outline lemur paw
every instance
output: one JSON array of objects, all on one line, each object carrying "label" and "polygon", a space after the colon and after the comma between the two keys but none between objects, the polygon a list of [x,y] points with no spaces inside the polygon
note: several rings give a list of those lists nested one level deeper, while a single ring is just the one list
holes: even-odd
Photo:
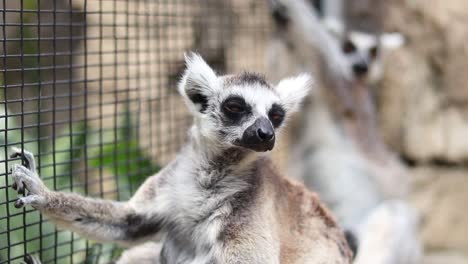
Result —
[{"label": "lemur paw", "polygon": [[46,199],[48,190],[45,186],[42,181],[36,173],[34,157],[32,153],[24,151],[24,156],[21,155],[21,150],[17,149],[14,149],[15,152],[10,156],[15,157],[22,156],[26,162],[26,166],[18,164],[14,164],[12,168],[12,175],[14,183],[12,184],[12,188],[16,190],[20,194],[24,194],[27,189],[28,193],[27,196],[19,198],[15,203],[15,207],[20,208],[26,205],[31,205],[34,207],[40,207],[46,204]]},{"label": "lemur paw", "polygon": [[10,156],[12,158],[21,157],[25,164],[25,167],[32,171],[32,172],[36,173],[36,168],[35,159],[33,153],[30,152],[26,150],[22,150],[22,149],[16,147],[12,147],[13,152],[12,153]]}]

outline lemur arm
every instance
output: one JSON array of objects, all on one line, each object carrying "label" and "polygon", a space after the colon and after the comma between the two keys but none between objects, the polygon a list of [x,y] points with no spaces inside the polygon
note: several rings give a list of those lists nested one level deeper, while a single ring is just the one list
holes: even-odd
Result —
[{"label": "lemur arm", "polygon": [[[53,191],[49,190],[43,183],[36,173],[34,157],[32,153],[14,148],[15,153],[11,156],[22,156],[23,152],[26,166],[18,165],[14,165],[12,172],[14,181],[13,188],[22,194],[26,189],[29,192],[27,196],[19,198],[15,203],[15,207],[19,208],[29,204],[40,211],[52,221],[62,227],[89,238],[105,242],[115,242],[127,246],[142,242],[157,234],[161,228],[162,220],[154,209],[150,210],[146,210],[144,202],[139,198],[133,199],[128,202],[119,202],[85,197],[75,193],[69,193]],[[148,181],[139,188],[147,189],[154,188],[152,179]]]},{"label": "lemur arm", "polygon": [[[332,82],[331,87],[340,99],[342,103],[340,106],[341,110],[346,113],[356,111],[349,88],[352,83],[353,78],[351,68],[344,54],[341,50],[339,42],[334,38],[321,21],[313,7],[305,0],[269,0],[272,14],[276,21],[284,39],[290,41],[296,45],[303,45],[299,50],[317,49],[324,60],[325,64],[326,74]],[[287,26],[281,26],[282,23]]]},{"label": "lemur arm", "polygon": [[293,37],[294,44],[300,42],[315,48],[319,51],[325,60],[330,72],[337,78],[343,78],[347,80],[351,79],[352,75],[351,71],[346,59],[341,51],[340,45],[326,29],[313,7],[304,0],[269,0],[271,10],[277,23],[287,25],[287,27],[281,26],[284,30],[289,31],[290,37]]},{"label": "lemur arm", "polygon": [[78,233],[86,237],[100,241],[107,242],[116,242],[123,245],[129,245],[144,242],[150,237],[156,235],[161,228],[162,220],[156,215],[151,215],[144,212],[141,207],[138,212],[130,202],[120,202],[84,197],[75,193],[53,192],[49,192],[47,196],[47,203],[42,206],[36,207],[46,216],[61,227]]}]

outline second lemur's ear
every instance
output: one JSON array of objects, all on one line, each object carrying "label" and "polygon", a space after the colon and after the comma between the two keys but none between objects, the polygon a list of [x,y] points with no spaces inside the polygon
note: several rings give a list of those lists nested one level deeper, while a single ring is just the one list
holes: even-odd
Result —
[{"label": "second lemur's ear", "polygon": [[380,36],[380,40],[381,44],[384,49],[391,50],[396,49],[401,47],[406,43],[406,39],[405,38],[402,34],[398,33],[385,33]]},{"label": "second lemur's ear", "polygon": [[287,109],[284,109],[288,112],[294,112],[298,110],[303,100],[308,93],[311,88],[313,82],[312,77],[308,74],[302,74],[295,77],[288,78],[281,80],[275,88],[279,95],[283,106]]},{"label": "second lemur's ear", "polygon": [[219,89],[219,80],[212,68],[210,68],[200,55],[194,53],[190,53],[185,55],[186,70],[178,86],[178,91],[184,98],[190,110],[195,113],[204,113],[208,106],[209,97],[213,95],[215,90]]}]

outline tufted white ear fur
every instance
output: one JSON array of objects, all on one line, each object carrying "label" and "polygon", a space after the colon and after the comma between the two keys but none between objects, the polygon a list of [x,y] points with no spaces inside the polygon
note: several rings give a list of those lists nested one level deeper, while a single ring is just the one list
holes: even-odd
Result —
[{"label": "tufted white ear fur", "polygon": [[398,33],[385,33],[380,36],[381,45],[386,49],[391,50],[399,48],[405,44],[406,43],[406,39],[405,38],[402,34]]},{"label": "tufted white ear fur", "polygon": [[368,49],[379,44],[378,41],[380,41],[381,47],[385,50],[393,50],[399,48],[405,44],[406,40],[402,34],[398,33],[385,33],[379,36],[379,40],[376,35],[371,34],[363,32],[355,31],[350,31],[349,34],[349,39],[358,47],[362,49]]},{"label": "tufted white ear fur", "polygon": [[202,113],[206,110],[207,104],[209,99],[218,88],[219,90],[219,80],[212,68],[207,64],[199,54],[191,52],[191,53],[185,55],[186,70],[178,86],[178,91],[183,97],[187,105],[192,113]]},{"label": "tufted white ear fur", "polygon": [[288,78],[281,80],[275,88],[279,95],[283,106],[287,109],[284,109],[288,112],[296,112],[299,108],[303,100],[308,93],[313,83],[312,78],[309,74],[303,74],[299,75],[295,77]]}]

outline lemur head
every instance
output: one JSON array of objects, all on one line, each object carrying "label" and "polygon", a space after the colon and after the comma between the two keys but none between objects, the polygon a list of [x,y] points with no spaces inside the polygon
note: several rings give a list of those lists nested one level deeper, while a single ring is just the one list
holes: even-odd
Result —
[{"label": "lemur head", "polygon": [[382,56],[388,51],[399,47],[405,42],[400,33],[385,33],[379,36],[374,35],[367,33],[355,31],[351,31],[347,35],[343,42],[342,48],[345,55],[356,78],[366,78],[372,82],[378,81],[381,77],[382,73]]},{"label": "lemur head", "polygon": [[382,76],[383,61],[389,51],[399,48],[405,43],[404,37],[399,33],[385,33],[378,35],[360,31],[345,31],[344,24],[337,20],[332,18],[325,18],[323,22],[328,31],[342,44],[342,50],[346,58],[347,62],[353,73],[355,78],[365,79],[372,83],[380,80]]},{"label": "lemur head", "polygon": [[193,53],[185,57],[187,67],[178,88],[195,120],[192,132],[195,136],[209,140],[211,144],[225,148],[242,148],[260,152],[271,150],[274,146],[277,132],[291,113],[297,111],[303,98],[307,95],[311,81],[310,76],[305,74],[282,80],[275,86],[271,85],[259,74],[245,72],[240,74],[219,76],[213,71],[199,55]]}]

